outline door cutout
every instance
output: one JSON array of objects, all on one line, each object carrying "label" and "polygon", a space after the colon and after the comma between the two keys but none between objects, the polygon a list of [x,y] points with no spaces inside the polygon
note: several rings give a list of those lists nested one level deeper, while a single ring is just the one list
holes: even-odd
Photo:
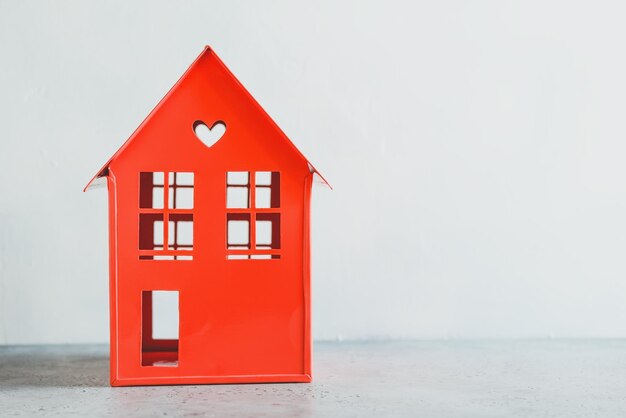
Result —
[{"label": "door cutout", "polygon": [[179,337],[179,291],[148,290],[142,292],[142,339],[141,366],[178,367]]}]

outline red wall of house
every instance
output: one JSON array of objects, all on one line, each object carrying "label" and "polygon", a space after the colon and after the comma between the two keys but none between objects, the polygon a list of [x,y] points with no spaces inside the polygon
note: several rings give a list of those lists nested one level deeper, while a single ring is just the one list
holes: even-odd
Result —
[{"label": "red wall of house", "polygon": [[[152,379],[151,383],[158,383],[160,378],[200,379],[204,377],[290,375],[306,375],[310,374],[309,357],[308,210],[311,173],[306,163],[272,122],[232,79],[219,60],[202,57],[142,125],[120,155],[109,165],[111,264],[111,364],[113,381]],[[139,260],[139,172],[194,172],[193,245],[193,260]],[[227,171],[278,171],[280,175],[280,258],[268,260],[226,260],[226,175]],[[179,290],[179,350],[177,367],[141,366],[142,328],[142,290]],[[225,136],[209,148],[194,135],[193,122],[200,119],[210,126],[220,119],[227,125]]]}]

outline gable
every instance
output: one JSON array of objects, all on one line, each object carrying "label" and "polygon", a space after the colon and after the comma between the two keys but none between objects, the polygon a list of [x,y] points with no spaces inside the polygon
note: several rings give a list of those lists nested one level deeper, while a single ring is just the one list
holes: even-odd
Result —
[{"label": "gable", "polygon": [[[289,158],[307,165],[311,175],[317,174],[325,185],[330,185],[295,146],[243,86],[226,67],[208,45],[200,55],[123,145],[104,165],[89,182],[84,189],[85,192],[97,178],[108,176],[108,167],[116,160],[121,158],[134,143],[144,141],[178,141],[177,146],[188,146],[192,148],[197,145],[187,141],[199,141],[194,133],[194,129],[199,121],[210,127],[223,121],[226,125],[225,137],[236,135],[240,147],[254,146],[258,142],[262,142],[265,150],[279,149]],[[221,140],[209,148],[217,152]],[[159,134],[150,135],[151,131]]]}]

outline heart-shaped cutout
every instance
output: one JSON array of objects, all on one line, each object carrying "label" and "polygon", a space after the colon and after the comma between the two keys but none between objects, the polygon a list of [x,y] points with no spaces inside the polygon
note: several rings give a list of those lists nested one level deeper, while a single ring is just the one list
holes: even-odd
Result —
[{"label": "heart-shaped cutout", "polygon": [[209,147],[213,145],[222,138],[226,131],[226,126],[224,122],[220,121],[216,121],[210,128],[201,120],[197,120],[193,125],[193,129],[196,136],[202,142]]}]

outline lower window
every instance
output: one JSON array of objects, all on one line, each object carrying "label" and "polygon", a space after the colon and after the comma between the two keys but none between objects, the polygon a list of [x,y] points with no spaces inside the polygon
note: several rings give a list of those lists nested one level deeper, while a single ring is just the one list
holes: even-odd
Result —
[{"label": "lower window", "polygon": [[165,226],[164,215],[159,213],[141,213],[139,217],[139,248],[141,252],[139,258],[141,260],[193,260],[193,214],[168,214],[167,229]]},{"label": "lower window", "polygon": [[[246,213],[227,213],[227,259],[233,260],[238,259],[280,259],[279,251],[281,247],[280,238],[280,214],[276,213],[258,213],[254,214]],[[251,216],[254,216],[254,225],[251,225]]]}]

